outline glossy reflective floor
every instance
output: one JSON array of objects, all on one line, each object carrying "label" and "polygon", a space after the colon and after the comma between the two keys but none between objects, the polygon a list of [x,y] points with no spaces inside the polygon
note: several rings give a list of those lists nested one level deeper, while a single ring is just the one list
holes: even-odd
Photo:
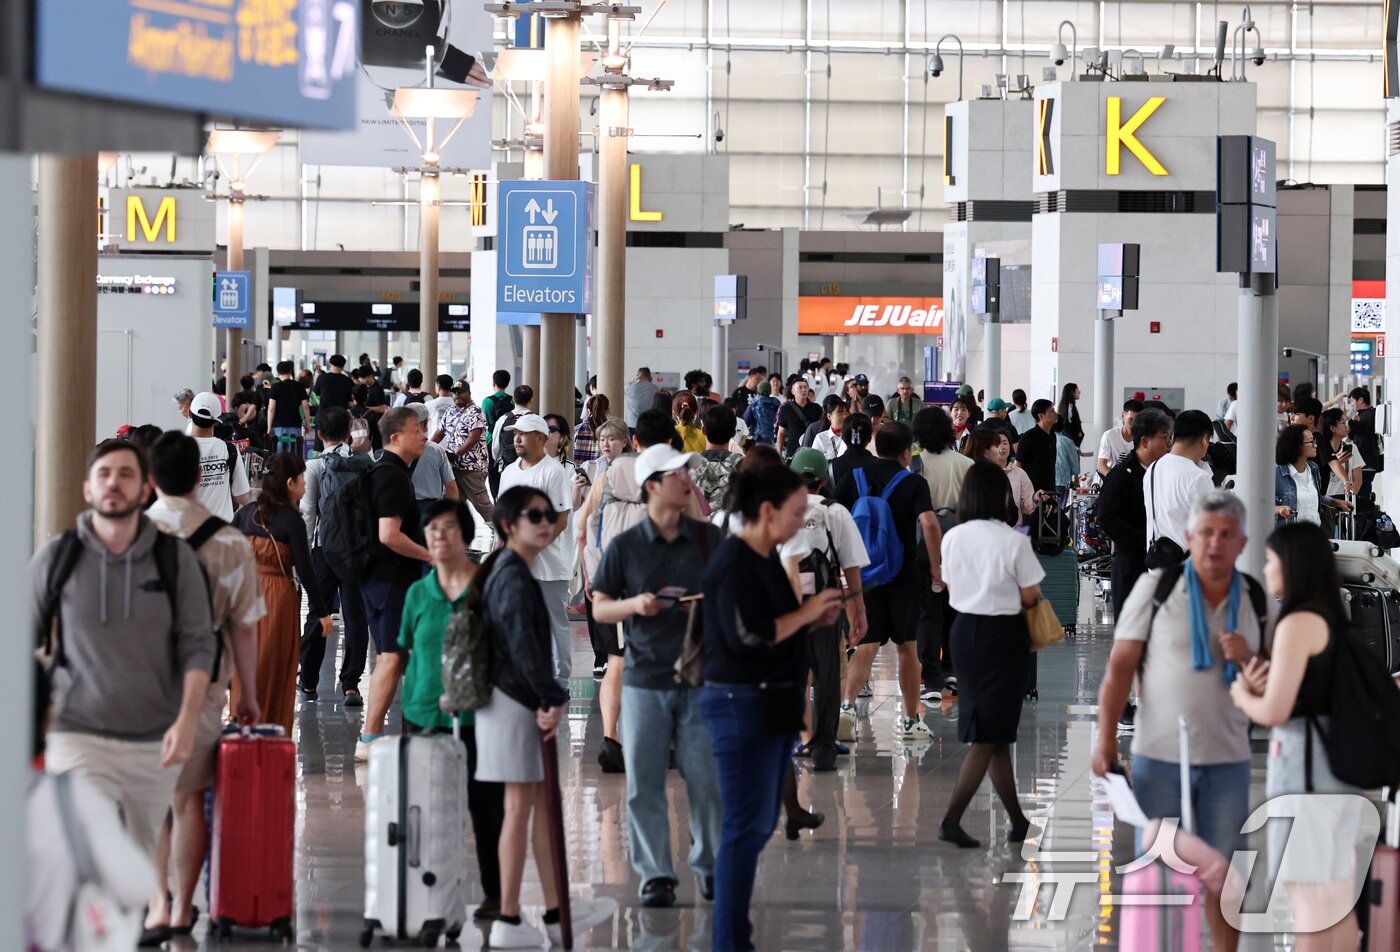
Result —
[{"label": "glossy reflective floor", "polygon": [[[898,706],[893,651],[883,651],[872,676],[873,697],[862,702],[859,741],[836,773],[800,772],[801,800],[827,817],[825,826],[790,843],[778,831],[763,854],[753,912],[759,950],[1052,950],[1117,949],[1114,914],[1100,900],[1119,880],[1099,875],[1111,863],[1131,860],[1131,834],[1114,824],[1106,802],[1096,797],[1089,770],[1095,694],[1111,645],[1111,627],[1102,624],[1090,586],[1085,585],[1078,636],[1043,653],[1039,661],[1040,699],[1025,704],[1015,756],[1017,781],[1027,812],[1044,831],[1014,851],[1004,844],[1007,821],[987,784],[966,817],[964,827],[986,845],[965,852],[938,841],[935,833],[964,750],[956,739],[956,701],[928,709],[933,741],[913,747],[895,740],[892,726]],[[602,774],[596,760],[602,725],[596,709],[596,682],[587,676],[572,681],[573,701],[561,740],[571,879],[576,893],[616,899],[617,915],[578,940],[577,947],[595,949],[709,949],[709,905],[699,900],[692,880],[684,875],[676,909],[643,911],[636,899],[639,883],[630,866],[623,776]],[[300,705],[295,730],[300,752],[297,947],[346,951],[357,948],[362,914],[364,769],[356,771],[352,756],[361,712],[342,709],[328,658],[319,702]],[[685,788],[673,771],[668,787],[676,854],[685,855]],[[593,662],[581,624],[575,624],[574,668],[587,672]],[[525,902],[537,916],[540,897],[532,862],[527,864]],[[249,934],[223,949],[267,948],[264,936]],[[1282,939],[1254,937],[1242,949],[1284,948]],[[171,944],[172,949],[204,947],[202,922],[194,939]],[[485,933],[468,929],[461,945],[479,948]],[[1262,793],[1263,760],[1256,755],[1254,794]],[[1072,874],[1078,886],[1047,884],[1056,875]],[[1053,915],[1069,896],[1067,913]]]}]

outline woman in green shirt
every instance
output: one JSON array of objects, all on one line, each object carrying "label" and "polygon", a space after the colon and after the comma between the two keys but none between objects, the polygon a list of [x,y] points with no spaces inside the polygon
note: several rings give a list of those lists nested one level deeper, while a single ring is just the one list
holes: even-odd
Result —
[{"label": "woman in green shirt", "polygon": [[[468,558],[467,548],[475,530],[470,510],[458,500],[440,500],[429,507],[425,517],[426,544],[433,561],[433,571],[412,585],[405,597],[399,642],[408,657],[403,679],[401,703],[405,733],[450,732],[453,717],[440,709],[439,700],[443,692],[441,658],[445,630],[454,612],[464,604],[479,567]],[[477,859],[485,898],[474,914],[477,920],[494,919],[500,905],[500,872],[497,846],[504,816],[505,784],[476,781],[477,747],[472,711],[460,712],[460,736],[466,746],[468,762],[469,810],[477,847]]]}]

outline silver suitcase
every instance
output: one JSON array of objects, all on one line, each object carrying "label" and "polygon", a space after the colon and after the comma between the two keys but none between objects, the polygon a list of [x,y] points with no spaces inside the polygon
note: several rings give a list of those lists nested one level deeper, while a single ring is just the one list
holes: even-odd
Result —
[{"label": "silver suitcase", "polygon": [[1400,589],[1400,564],[1386,552],[1372,543],[1336,539],[1332,544],[1339,576],[1344,583],[1365,584],[1384,589]]},{"label": "silver suitcase", "polygon": [[454,941],[463,930],[467,901],[467,762],[465,746],[455,733],[381,738],[370,745],[365,829],[366,881],[364,927],[360,945],[368,946],[377,931],[401,940],[416,940],[427,946],[437,946],[440,935]]}]

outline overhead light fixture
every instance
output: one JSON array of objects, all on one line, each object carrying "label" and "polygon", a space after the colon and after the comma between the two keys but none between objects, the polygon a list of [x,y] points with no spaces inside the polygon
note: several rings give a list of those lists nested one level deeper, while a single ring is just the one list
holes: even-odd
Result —
[{"label": "overhead light fixture", "polygon": [[[1122,75],[1129,76],[1146,76],[1145,61],[1142,52],[1129,47],[1120,53],[1120,70]],[[1134,66],[1128,65],[1130,56],[1135,57],[1138,63]]]},{"label": "overhead light fixture", "polygon": [[[545,81],[548,63],[546,49],[515,47],[501,50],[496,55],[494,65],[490,72],[494,80],[512,82]],[[580,75],[588,75],[597,56],[591,52],[581,52],[580,57]]]},{"label": "overhead light fixture", "polygon": [[275,145],[280,136],[280,132],[273,130],[255,130],[214,128],[209,133],[208,151],[215,153],[259,155],[267,152]]},{"label": "overhead light fixture", "polygon": [[394,91],[391,113],[399,118],[460,120],[474,115],[479,95],[475,90],[461,89],[448,89],[433,87],[401,87]]}]

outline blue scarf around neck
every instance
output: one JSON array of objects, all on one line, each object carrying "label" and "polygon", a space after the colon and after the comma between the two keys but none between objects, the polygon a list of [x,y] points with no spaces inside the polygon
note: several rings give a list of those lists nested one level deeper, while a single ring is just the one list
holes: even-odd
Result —
[{"label": "blue scarf around neck", "polygon": [[[1215,665],[1210,649],[1210,627],[1207,619],[1206,602],[1201,583],[1192,563],[1188,559],[1184,570],[1191,626],[1192,662],[1193,669],[1199,671],[1209,670]],[[1228,599],[1228,614],[1226,631],[1236,632],[1238,627],[1242,581],[1238,570],[1232,570]],[[1226,685],[1232,684],[1238,674],[1236,663],[1226,660],[1221,677]]]}]

